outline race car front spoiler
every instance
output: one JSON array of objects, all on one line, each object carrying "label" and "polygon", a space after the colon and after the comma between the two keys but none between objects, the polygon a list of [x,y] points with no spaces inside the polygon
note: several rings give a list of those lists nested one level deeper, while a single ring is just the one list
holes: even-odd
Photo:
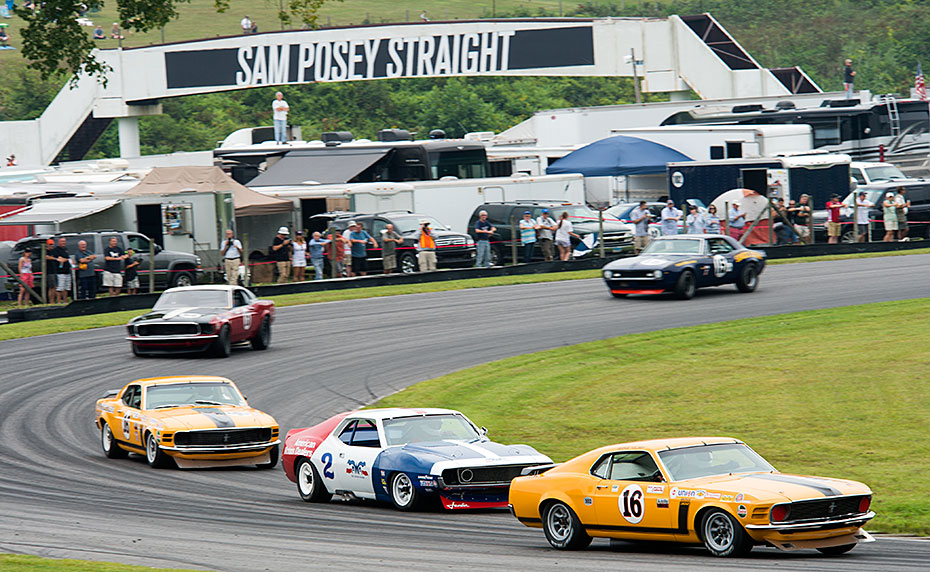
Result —
[{"label": "race car front spoiler", "polygon": [[822,539],[800,540],[779,540],[765,539],[767,543],[782,551],[792,551],[804,549],[808,549],[825,548],[835,546],[841,546],[861,543],[874,542],[875,540],[869,533],[861,529],[854,533]]},{"label": "race car front spoiler", "polygon": [[171,451],[183,454],[222,454],[242,452],[246,452],[252,450],[260,450],[272,447],[281,443],[279,439],[278,440],[259,443],[252,443],[236,445],[180,445],[160,445],[160,448],[167,451]]},{"label": "race car front spoiler", "polygon": [[764,525],[748,524],[744,526],[749,530],[758,531],[770,531],[787,533],[809,531],[830,528],[839,528],[847,526],[862,526],[869,520],[875,517],[875,513],[872,510],[867,513],[841,519],[826,519],[808,522],[789,524],[774,524]]}]

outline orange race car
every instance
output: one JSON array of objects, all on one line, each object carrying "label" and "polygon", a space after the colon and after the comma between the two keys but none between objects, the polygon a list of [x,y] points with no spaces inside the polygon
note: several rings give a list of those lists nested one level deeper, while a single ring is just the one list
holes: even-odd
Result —
[{"label": "orange race car", "polygon": [[129,452],[144,455],[150,466],[157,468],[177,465],[183,468],[237,465],[255,465],[261,468],[274,468],[279,458],[279,425],[272,416],[250,407],[232,380],[211,376],[176,376],[136,380],[128,384],[121,390],[111,390],[95,403],[94,421],[101,433],[101,444],[104,454],[109,458],[125,457]]},{"label": "orange race car", "polygon": [[825,554],[843,554],[862,542],[874,540],[861,527],[875,515],[870,509],[872,490],[856,481],[781,474],[746,444],[733,438],[698,437],[634,442],[598,448],[561,464],[529,468],[511,482],[509,497],[511,512],[525,525],[543,529],[550,544],[557,549],[579,549],[588,546],[593,537],[633,540],[701,543],[715,556],[736,556],[748,553],[754,545],[766,544],[784,550],[814,548]]}]

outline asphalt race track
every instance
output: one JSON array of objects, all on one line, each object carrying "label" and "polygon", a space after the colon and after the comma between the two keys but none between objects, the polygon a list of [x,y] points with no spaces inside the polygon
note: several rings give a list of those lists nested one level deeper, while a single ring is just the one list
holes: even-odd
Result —
[{"label": "asphalt race track", "polygon": [[294,486],[278,469],[152,470],[138,456],[108,461],[99,450],[99,435],[92,422],[93,401],[105,391],[141,377],[197,373],[223,375],[235,379],[254,405],[275,415],[283,429],[309,425],[419,381],[503,357],[636,332],[802,310],[930,296],[930,255],[907,256],[776,266],[766,269],[756,294],[740,294],[732,287],[702,291],[690,302],[661,299],[612,299],[600,280],[489,288],[280,308],[271,348],[264,353],[241,349],[225,360],[197,358],[133,358],[120,327],[0,342],[0,552],[113,561],[154,566],[244,571],[325,569],[480,570],[595,570],[680,571],[711,570],[888,571],[921,569],[930,561],[930,541],[882,538],[841,557],[825,557],[811,550],[791,554],[758,547],[747,559],[712,559],[701,548],[595,543],[588,550],[571,553],[550,549],[541,531],[525,528],[504,512],[404,514],[382,505],[336,502],[324,506],[301,503]]}]

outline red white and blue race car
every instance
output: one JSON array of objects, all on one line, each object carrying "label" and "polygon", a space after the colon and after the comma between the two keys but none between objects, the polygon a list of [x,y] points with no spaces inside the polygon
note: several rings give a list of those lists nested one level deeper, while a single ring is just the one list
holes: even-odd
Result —
[{"label": "red white and blue race car", "polygon": [[527,445],[503,445],[486,439],[486,429],[479,428],[460,412],[444,409],[410,409],[388,408],[341,413],[313,427],[290,430],[285,439],[282,463],[287,477],[296,484],[301,498],[307,502],[329,501],[335,493],[350,498],[374,499],[393,503],[399,510],[414,510],[431,498],[438,498],[445,509],[506,508],[510,482],[527,467],[551,463],[551,459]]}]

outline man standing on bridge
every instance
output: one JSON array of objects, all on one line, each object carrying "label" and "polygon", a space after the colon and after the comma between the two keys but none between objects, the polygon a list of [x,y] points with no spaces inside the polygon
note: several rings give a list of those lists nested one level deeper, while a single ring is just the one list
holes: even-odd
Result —
[{"label": "man standing on bridge", "polygon": [[287,144],[286,133],[287,118],[289,109],[287,102],[283,100],[283,95],[281,91],[275,93],[275,99],[272,103],[275,140],[277,144]]}]

